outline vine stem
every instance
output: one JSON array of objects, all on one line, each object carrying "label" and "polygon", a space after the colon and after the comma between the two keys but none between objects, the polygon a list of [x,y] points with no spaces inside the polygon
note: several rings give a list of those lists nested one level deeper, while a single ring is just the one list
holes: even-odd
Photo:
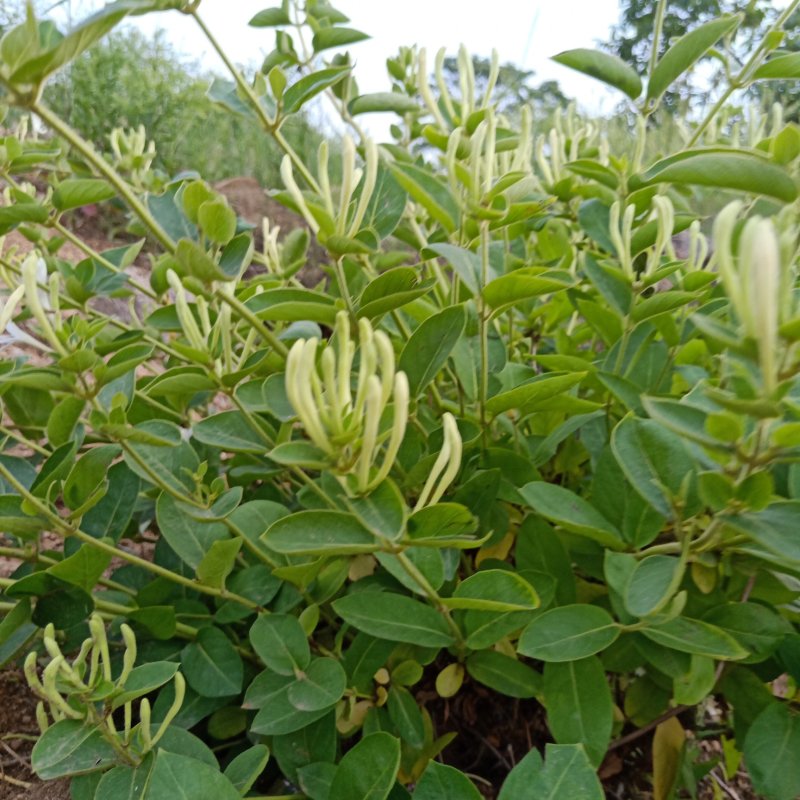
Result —
[{"label": "vine stem", "polygon": [[91,144],[84,139],[56,114],[37,100],[30,106],[30,110],[44,122],[52,130],[64,139],[92,165],[98,173],[105,177],[123,198],[130,208],[161,244],[170,254],[174,254],[176,247],[175,243],[120,174],[99,154]]},{"label": "vine stem", "polygon": [[0,475],[39,513],[47,519],[59,533],[65,536],[73,536],[80,541],[108,554],[122,559],[133,565],[146,569],[154,574],[198,592],[227,600],[231,600],[253,611],[263,611],[261,606],[240,595],[202,584],[140,557],[124,551],[97,538],[66,522],[38,498],[31,494],[0,461]]},{"label": "vine stem", "polygon": [[765,55],[768,40],[773,32],[778,31],[800,5],[800,0],[792,0],[767,31],[757,48],[717,101],[716,101],[687,144],[689,148],[696,144],[713,119],[727,101],[734,91],[747,85],[751,78],[751,73],[758,66]]},{"label": "vine stem", "polygon": [[214,50],[216,51],[238,86],[245,95],[266,131],[271,134],[280,147],[289,157],[294,168],[300,173],[307,184],[317,193],[322,193],[319,184],[292,147],[280,131],[280,122],[273,121],[267,114],[259,99],[240,71],[235,66],[214,35],[204,22],[196,10],[191,10],[191,14]]},{"label": "vine stem", "polygon": [[667,4],[667,0],[659,0],[654,23],[653,39],[648,72],[648,80],[651,80],[658,61],[658,54]]}]

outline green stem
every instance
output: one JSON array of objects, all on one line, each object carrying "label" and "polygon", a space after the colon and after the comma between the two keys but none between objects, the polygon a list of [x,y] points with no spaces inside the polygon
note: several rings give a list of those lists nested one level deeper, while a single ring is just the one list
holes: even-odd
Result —
[{"label": "green stem", "polygon": [[489,368],[488,359],[488,321],[486,305],[482,295],[483,289],[488,281],[489,259],[489,234],[488,223],[484,222],[481,226],[481,283],[476,300],[478,314],[480,345],[479,409],[479,414],[484,450],[488,445],[488,424],[486,416],[486,407],[488,396]]},{"label": "green stem", "polygon": [[253,611],[262,611],[261,606],[237,594],[205,585],[120,549],[83,531],[79,528],[66,522],[43,502],[28,491],[0,461],[0,474],[34,509],[51,523],[56,531],[65,536],[73,536],[80,541],[106,553],[114,557],[118,557],[133,565],[146,569],[156,575],[195,591],[222,599],[231,600]]},{"label": "green stem", "polygon": [[648,73],[648,80],[651,80],[658,60],[658,54],[663,27],[664,20],[667,4],[667,0],[659,0],[655,16],[652,47],[650,57]]},{"label": "green stem", "polygon": [[288,349],[262,321],[242,303],[236,298],[218,290],[214,295],[223,302],[229,305],[236,314],[242,319],[250,323],[258,332],[273,348],[281,357],[285,358],[288,354]]},{"label": "green stem", "polygon": [[135,193],[133,189],[122,177],[95,149],[90,143],[85,140],[56,114],[36,100],[30,108],[47,126],[64,139],[92,165],[98,173],[107,179],[136,215],[168,252],[175,253],[176,244]]}]

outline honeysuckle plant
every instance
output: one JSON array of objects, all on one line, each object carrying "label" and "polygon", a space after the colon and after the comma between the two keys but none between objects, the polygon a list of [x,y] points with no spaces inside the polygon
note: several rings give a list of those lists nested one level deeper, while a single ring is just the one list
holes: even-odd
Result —
[{"label": "honeysuckle plant", "polygon": [[[790,2],[744,64],[727,51],[740,17],[728,14],[687,32],[658,57],[665,0],[657,5],[652,58],[646,76],[606,53],[574,49],[555,58],[616,88],[634,119],[623,147],[612,141],[603,122],[565,108],[547,129],[524,107],[510,120],[493,103],[501,63],[494,53],[485,92],[477,93],[472,58],[461,48],[455,89],[443,76],[444,54],[406,47],[387,61],[387,92],[360,93],[347,49],[367,37],[325,0],[287,1],[256,13],[250,25],[274,33],[275,47],[252,75],[237,68],[203,20],[201,2],[119,0],[66,34],[32,13],[0,41],[0,88],[22,121],[0,141],[0,237],[15,229],[32,244],[26,255],[6,238],[0,249],[0,443],[0,554],[20,564],[1,584],[0,663],[22,658],[42,729],[32,766],[43,779],[69,777],[76,799],[291,797],[315,800],[466,800],[484,797],[601,798],[612,751],[629,771],[629,751],[659,799],[694,792],[707,770],[724,783],[742,760],[759,795],[774,800],[797,798],[800,557],[798,225],[800,130],[774,109],[740,114],[727,101],[756,81],[797,78],[800,57],[781,50],[784,25],[800,2]],[[258,248],[252,230],[202,177],[154,175],[148,131],[117,129],[102,153],[43,104],[45,81],[130,14],[184,13],[199,27],[231,73],[210,86],[211,97],[233,114],[250,114],[283,151],[282,187],[266,187],[306,223],[289,232],[264,219]],[[725,64],[729,81],[705,116],[681,119],[682,147],[660,153],[657,123],[661,96],[687,70],[709,52]],[[305,164],[280,130],[315,97],[330,103],[346,127],[335,171],[331,143]],[[102,253],[71,229],[71,210],[112,201],[127,212],[129,238]],[[461,716],[486,696],[516,727],[497,733]],[[374,141],[362,119],[375,111],[395,114],[390,141]],[[700,763],[696,741],[716,735],[726,763]],[[311,237],[323,254],[324,279],[308,288]],[[149,266],[149,281],[133,275],[133,262]],[[60,255],[66,240],[84,257]]]}]

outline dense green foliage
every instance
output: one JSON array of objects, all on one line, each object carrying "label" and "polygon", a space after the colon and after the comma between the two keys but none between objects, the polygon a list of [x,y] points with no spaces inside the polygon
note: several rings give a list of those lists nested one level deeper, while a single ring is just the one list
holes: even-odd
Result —
[{"label": "dense green foliage", "polygon": [[[154,180],[147,136],[114,129],[105,155],[49,106],[46,85],[130,14],[166,11],[190,15],[217,48],[194,0],[119,0],[66,35],[31,15],[0,41],[0,78],[6,101],[38,118],[54,135],[40,140],[23,125],[0,145],[0,174],[7,184],[0,234],[16,228],[36,244],[34,253],[0,255],[0,332],[22,350],[1,360],[0,552],[23,563],[1,587],[0,664],[22,655],[42,731],[31,760],[41,779],[71,777],[73,797],[92,800],[282,796],[320,800],[479,800],[472,767],[457,758],[479,720],[457,720],[476,695],[541,721],[508,744],[511,764],[487,780],[497,798],[602,799],[599,771],[609,753],[647,742],[655,800],[693,792],[709,769],[735,773],[742,757],[757,792],[768,800],[798,798],[800,623],[800,280],[800,129],[775,112],[742,129],[722,111],[733,90],[800,77],[800,57],[780,51],[780,30],[800,2],[789,3],[742,66],[724,47],[742,19],[727,15],[690,30],[641,71],[601,50],[571,50],[554,58],[617,89],[636,111],[636,125],[617,150],[572,107],[555,113],[552,130],[537,135],[529,107],[512,119],[494,105],[500,62],[494,57],[479,89],[473,58],[462,48],[446,82],[445,57],[407,48],[388,60],[389,92],[361,95],[342,49],[366,38],[324,0],[284,3],[256,14],[250,25],[275,29],[276,46],[252,82],[232,67],[232,84],[212,87],[217,103],[261,128],[282,152],[280,201],[304,217],[310,231],[265,229],[261,250],[222,196],[201,179]],[[684,120],[681,146],[652,158],[653,116],[677,81],[716,46],[731,79],[704,118]],[[143,241],[99,253],[63,225],[65,211],[108,202],[126,207]],[[307,159],[283,132],[312,98],[325,94],[348,127],[334,179],[326,141]],[[362,114],[394,112],[393,142],[378,145],[363,133]],[[324,280],[314,289],[302,284],[311,234],[327,257]],[[718,736],[726,762],[699,763],[696,741]],[[698,199],[711,191],[720,207],[706,238]],[[62,236],[86,253],[77,264],[56,255]],[[144,252],[149,259],[149,282],[131,268]],[[115,296],[131,299],[129,310],[108,309]]]}]

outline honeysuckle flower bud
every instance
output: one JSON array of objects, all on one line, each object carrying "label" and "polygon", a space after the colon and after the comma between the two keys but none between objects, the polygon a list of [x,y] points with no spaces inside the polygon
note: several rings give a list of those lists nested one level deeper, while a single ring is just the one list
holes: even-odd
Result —
[{"label": "honeysuckle flower bud", "polygon": [[169,269],[166,276],[168,282],[174,293],[176,312],[184,334],[189,341],[192,347],[203,352],[207,350],[206,340],[199,327],[189,306],[186,292],[178,276],[173,270]]},{"label": "honeysuckle flower bud", "polygon": [[311,228],[315,235],[319,232],[319,225],[311,213],[299,188],[294,178],[293,170],[290,156],[286,155],[282,159],[280,171],[281,177],[287,190],[298,207],[301,214]]},{"label": "honeysuckle flower bud", "polygon": [[626,277],[632,281],[636,278],[631,251],[633,221],[635,214],[635,208],[632,204],[626,207],[620,225],[621,205],[617,200],[610,208],[609,231],[611,240],[614,245],[621,268]]},{"label": "honeysuckle flower bud", "polygon": [[111,679],[111,662],[106,631],[103,621],[99,614],[93,614],[90,618],[89,623],[89,627],[95,647],[100,657],[100,663],[103,670],[103,678],[109,682]]},{"label": "honeysuckle flower bud", "polygon": [[446,48],[442,47],[437,52],[435,60],[435,75],[437,86],[439,90],[440,97],[451,120],[456,120],[456,115],[455,108],[447,85],[444,76],[444,64],[446,57]]},{"label": "honeysuckle flower bud", "polygon": [[172,704],[165,714],[160,726],[152,737],[150,746],[154,746],[159,742],[182,707],[185,696],[186,688],[186,682],[184,677],[181,672],[176,672],[173,680],[174,692],[174,698]]},{"label": "honeysuckle flower bud", "polygon": [[699,220],[696,220],[691,223],[689,230],[689,239],[688,254],[686,262],[686,271],[696,271],[701,270],[704,266],[708,257],[709,249],[708,240],[701,231],[701,224]]},{"label": "honeysuckle flower bud", "polygon": [[777,356],[780,315],[781,268],[779,243],[773,221],[757,217],[748,220],[742,233],[740,247],[740,258],[742,277],[742,284],[747,302],[743,307],[745,314],[743,320],[747,333],[757,341],[761,371],[765,390],[770,394],[776,387],[778,376],[778,361]]},{"label": "honeysuckle flower bud", "polygon": [[449,129],[430,88],[428,81],[428,77],[426,55],[426,48],[420,48],[417,57],[417,88],[428,110],[431,114],[440,130],[445,131]]},{"label": "honeysuckle flower bud", "polygon": [[743,291],[740,278],[733,254],[732,244],[734,228],[743,205],[741,201],[733,201],[724,208],[716,217],[713,228],[713,234],[715,250],[715,262],[724,287],[729,298],[738,315],[742,318],[743,310]]},{"label": "honeysuckle flower bud", "polygon": [[327,140],[323,140],[320,144],[318,150],[318,178],[325,207],[331,217],[335,217],[335,212],[332,195],[328,168],[329,160],[329,149]]},{"label": "honeysuckle flower bud", "polygon": [[653,203],[657,224],[656,240],[652,249],[649,253],[645,273],[650,275],[657,270],[660,265],[661,259],[665,251],[669,253],[672,249],[671,243],[674,229],[674,207],[668,197],[658,195],[653,198]]},{"label": "honeysuckle flower bud", "polygon": [[459,71],[459,81],[461,94],[462,114],[462,120],[466,120],[475,110],[475,77],[473,60],[465,45],[460,44],[457,59]]},{"label": "honeysuckle flower bud", "polygon": [[23,262],[21,269],[26,303],[38,325],[44,338],[56,352],[63,356],[67,355],[67,350],[59,339],[47,315],[50,304],[49,293],[40,290],[38,284],[47,281],[46,265],[42,259],[38,257],[36,253],[31,253]]},{"label": "honeysuckle flower bud", "polygon": [[125,650],[123,654],[123,666],[117,681],[117,685],[121,687],[124,686],[130,674],[134,667],[137,655],[137,644],[135,636],[132,630],[127,624],[123,623],[120,627],[120,631],[125,645]]},{"label": "honeysuckle flower bud", "polygon": [[[364,143],[365,153],[365,169],[363,174],[364,180],[356,210],[348,230],[348,236],[353,237],[359,232],[376,185],[377,180],[379,156],[376,143],[370,139],[365,139]],[[340,213],[346,220],[347,214],[347,206],[342,206]]]},{"label": "honeysuckle flower bud", "polygon": [[[405,374],[396,372],[394,354],[388,337],[381,331],[375,332],[367,319],[359,320],[359,350],[360,360],[355,395],[351,389],[351,371],[355,350],[350,334],[347,313],[341,312],[337,316],[334,341],[325,345],[317,363],[318,340],[314,338],[294,343],[288,355],[285,380],[287,396],[310,440],[333,460],[332,468],[348,490],[354,488],[359,493],[368,492],[387,477],[403,438],[408,418],[409,391]],[[381,433],[380,426],[391,401],[392,405],[391,429]],[[348,474],[353,478],[352,486],[346,482]]]},{"label": "honeysuckle flower bud", "polygon": [[451,413],[447,412],[443,416],[443,441],[442,448],[423,487],[422,491],[415,506],[415,511],[429,505],[433,505],[438,501],[455,478],[460,468],[463,444],[455,419]]},{"label": "honeysuckle flower bud", "polygon": [[0,307],[0,334],[4,333],[6,329],[16,312],[16,308],[25,293],[25,287],[21,285],[17,287]]}]

